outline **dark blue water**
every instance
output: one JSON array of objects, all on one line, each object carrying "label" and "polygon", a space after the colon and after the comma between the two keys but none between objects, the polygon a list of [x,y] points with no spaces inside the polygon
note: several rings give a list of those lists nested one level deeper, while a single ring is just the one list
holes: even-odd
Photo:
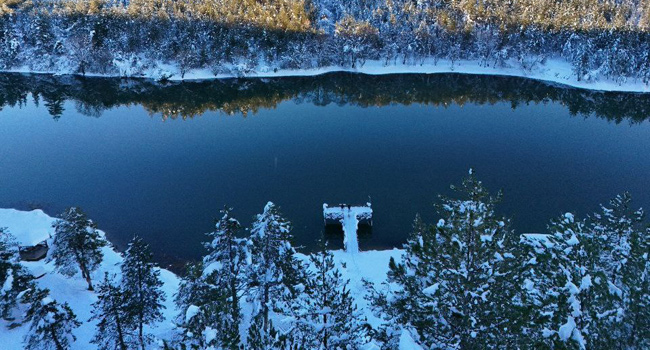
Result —
[{"label": "dark blue water", "polygon": [[68,206],[81,206],[120,247],[135,233],[146,238],[160,258],[197,258],[202,252],[199,245],[224,203],[235,208],[234,213],[245,225],[271,199],[293,223],[296,243],[310,249],[322,233],[322,204],[343,202],[364,203],[370,195],[375,210],[373,231],[361,243],[361,249],[394,247],[403,244],[417,212],[432,223],[436,218],[433,207],[437,194],[451,194],[449,184],[458,183],[472,166],[491,191],[503,189],[504,199],[498,210],[511,217],[518,232],[543,232],[549,219],[569,210],[585,215],[619,192],[631,191],[638,206],[650,206],[650,122],[618,122],[589,115],[572,116],[561,101],[524,104],[513,110],[511,101],[494,101],[490,104],[450,102],[447,107],[395,103],[380,107],[337,104],[318,106],[309,101],[283,100],[272,108],[261,107],[256,113],[227,115],[218,111],[208,111],[191,119],[164,120],[138,104],[114,106],[95,117],[81,115],[78,103],[71,99],[62,102],[63,114],[55,120],[42,100],[37,106],[29,94],[19,107],[6,105],[0,114],[0,207],[42,207],[53,216]]}]

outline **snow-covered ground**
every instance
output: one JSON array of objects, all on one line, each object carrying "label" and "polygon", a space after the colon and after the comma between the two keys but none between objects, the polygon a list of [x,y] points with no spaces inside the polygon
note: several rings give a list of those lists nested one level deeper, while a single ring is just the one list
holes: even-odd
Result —
[{"label": "snow-covered ground", "polygon": [[[561,59],[547,59],[544,64],[537,64],[531,69],[524,69],[517,62],[512,62],[503,67],[486,66],[475,60],[454,60],[425,60],[420,64],[387,64],[383,61],[366,61],[362,66],[354,68],[334,66],[309,69],[275,69],[270,66],[262,65],[255,70],[243,74],[247,77],[265,77],[314,76],[332,72],[352,72],[372,75],[457,73],[487,75],[514,76],[555,83],[585,89],[606,91],[641,92],[650,92],[650,85],[637,81],[618,82],[601,78],[589,79],[585,77],[579,81],[573,73],[571,63]],[[120,72],[119,76],[159,79],[164,77],[170,80],[202,80],[241,77],[242,68],[236,66],[224,67],[226,71],[237,72],[241,73],[221,73],[215,76],[211,69],[201,69],[189,70],[182,76],[179,66],[159,62],[146,69],[139,67],[133,68],[125,64],[114,62]],[[57,71],[33,71],[28,68],[5,70],[5,72],[71,74],[72,70],[63,68]],[[110,76],[108,75],[86,74],[88,76]]]},{"label": "snow-covered ground", "polygon": [[[83,325],[73,331],[78,340],[73,344],[72,349],[97,349],[90,341],[95,332],[96,321],[88,322],[91,315],[91,304],[97,299],[94,292],[88,291],[86,282],[78,275],[72,278],[68,278],[54,271],[53,264],[42,261],[21,263],[36,276],[44,275],[35,281],[40,287],[51,289],[51,297],[61,303],[67,302]],[[362,279],[380,284],[386,277],[390,257],[400,258],[402,251],[394,248],[394,250],[360,252],[356,254],[350,254],[343,251],[334,251],[334,258],[345,279],[350,279],[349,287],[358,307],[374,327],[381,322],[368,311],[368,302],[364,299],[365,291]],[[54,233],[50,225],[56,218],[49,217],[40,210],[30,211],[20,211],[12,209],[0,209],[0,227],[5,227],[22,243],[49,237]],[[160,340],[171,339],[174,333],[174,325],[173,321],[178,314],[173,302],[173,296],[179,288],[179,277],[167,270],[161,268],[161,278],[164,283],[163,289],[167,296],[164,313],[165,320],[145,330]],[[0,349],[23,349],[22,341],[29,327],[28,323],[11,330],[7,328],[8,322],[0,319]],[[118,274],[122,256],[110,246],[103,248],[104,260],[101,266],[93,275],[95,283],[100,281],[105,272]],[[377,348],[372,344],[368,344],[367,349]],[[402,348],[405,350],[416,349],[410,346]],[[300,259],[308,260],[306,256],[300,255]],[[404,344],[409,344],[408,339],[404,339]],[[19,312],[25,310],[23,305]],[[151,348],[158,348],[155,344]]]}]

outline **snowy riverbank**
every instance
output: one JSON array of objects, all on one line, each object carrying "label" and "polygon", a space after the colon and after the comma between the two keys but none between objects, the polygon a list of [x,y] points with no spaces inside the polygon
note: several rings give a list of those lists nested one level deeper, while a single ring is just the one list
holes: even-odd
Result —
[{"label": "snowy riverbank", "polygon": [[[50,289],[52,298],[61,303],[67,302],[82,323],[81,327],[72,331],[78,340],[73,344],[72,349],[93,349],[97,347],[89,342],[95,333],[96,321],[88,322],[91,315],[91,304],[97,300],[96,294],[86,289],[87,283],[78,275],[73,278],[68,278],[54,271],[54,265],[41,260],[36,262],[21,262],[34,276],[43,276],[35,280],[39,287]],[[368,319],[369,323],[375,327],[381,321],[369,313],[362,279],[379,284],[385,279],[390,257],[398,258],[402,251],[395,249],[384,251],[371,251],[349,254],[342,251],[334,251],[334,258],[345,279],[350,279],[349,287],[358,307]],[[0,227],[7,227],[9,233],[13,234],[20,242],[36,242],[42,238],[49,239],[54,232],[50,225],[55,219],[38,210],[28,212],[11,209],[0,209]],[[174,319],[179,313],[173,302],[173,296],[179,288],[179,277],[167,270],[161,268],[161,278],[164,284],[163,289],[167,296],[163,313],[165,319],[154,327],[147,327],[146,332],[154,336],[162,345],[162,340],[170,340],[175,332]],[[10,322],[0,319],[0,343],[3,349],[23,349],[22,341],[29,327],[28,323],[12,329],[7,329]],[[99,281],[105,272],[119,275],[122,255],[109,246],[103,248],[104,260],[101,266],[93,275],[94,281]],[[25,312],[24,306],[20,306],[16,313]],[[367,349],[375,349],[374,344],[368,344]],[[306,259],[305,254],[299,257]],[[403,349],[414,349],[409,346]],[[152,349],[159,348],[155,344]],[[408,338],[403,343],[408,344]]]},{"label": "snowy riverbank", "polygon": [[[514,61],[507,63],[505,67],[486,66],[475,60],[459,60],[454,62],[447,60],[425,60],[420,64],[387,64],[383,61],[367,61],[359,67],[354,68],[333,66],[308,69],[277,69],[263,64],[250,72],[239,66],[229,66],[222,69],[227,73],[219,73],[215,75],[211,69],[199,69],[189,70],[183,74],[177,65],[158,62],[150,64],[146,69],[140,66],[132,67],[122,62],[114,62],[120,74],[85,74],[90,77],[129,77],[133,78],[166,79],[174,81],[180,81],[220,79],[244,77],[251,78],[259,78],[313,76],[336,72],[346,72],[373,75],[408,74],[436,74],[453,73],[520,77],[589,90],[646,93],[650,93],[650,86],[640,81],[632,81],[618,82],[602,78],[585,76],[579,81],[573,72],[571,64],[561,59],[547,59],[544,64],[536,64],[530,69],[525,69]],[[27,67],[1,71],[3,72],[48,74],[63,75],[74,74],[72,69],[64,66],[55,71],[37,71],[31,70]]]}]

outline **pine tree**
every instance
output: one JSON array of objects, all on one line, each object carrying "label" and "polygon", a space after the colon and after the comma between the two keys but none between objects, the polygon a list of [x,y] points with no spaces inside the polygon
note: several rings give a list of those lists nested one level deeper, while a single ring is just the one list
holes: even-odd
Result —
[{"label": "pine tree", "polygon": [[557,348],[574,348],[583,349],[593,346],[597,348],[606,343],[605,337],[608,330],[606,326],[611,320],[613,309],[612,301],[615,296],[609,290],[610,282],[600,263],[602,251],[608,249],[589,228],[585,220],[576,220],[574,214],[567,213],[552,221],[549,227],[550,234],[538,238],[536,261],[534,267],[536,279],[531,280],[531,288],[539,294],[541,302],[539,313],[544,316],[539,319],[539,329],[547,346]]},{"label": "pine tree", "polygon": [[[522,307],[518,298],[518,282],[513,266],[516,259],[518,238],[508,227],[509,221],[497,216],[494,211],[498,198],[492,198],[471,170],[459,189],[461,199],[442,198],[438,210],[442,217],[434,228],[422,224],[420,219],[416,218],[414,230],[405,247],[405,253],[400,263],[390,260],[388,282],[399,287],[394,293],[373,292],[373,304],[383,312],[389,323],[400,324],[402,329],[411,333],[411,337],[426,348],[494,348],[515,346],[517,339],[510,338],[524,327],[509,317],[519,313]],[[390,344],[395,344],[396,340],[392,339],[400,334],[394,325],[391,329],[384,329],[384,340]]]},{"label": "pine tree", "polygon": [[266,323],[263,313],[257,313],[252,319],[248,329],[246,350],[261,350],[284,349],[282,342],[280,339],[278,332],[273,325],[271,320]]},{"label": "pine tree", "polygon": [[593,222],[590,227],[597,241],[598,266],[608,282],[607,290],[609,298],[603,301],[608,303],[600,307],[607,309],[596,316],[599,323],[598,328],[590,332],[593,346],[602,348],[619,346],[622,342],[632,348],[648,341],[649,332],[645,331],[643,323],[650,317],[650,313],[647,309],[650,291],[647,274],[648,256],[650,245],[650,238],[646,232],[643,209],[633,210],[630,206],[632,199],[629,193],[623,193],[610,201],[610,207],[601,206],[601,211],[593,215]]},{"label": "pine tree", "polygon": [[[385,344],[385,348],[391,348],[391,344],[396,342],[402,330],[424,335],[429,338],[429,344],[439,344],[443,342],[444,338],[433,340],[434,334],[427,335],[427,331],[432,332],[435,327],[445,327],[439,324],[440,315],[438,313],[431,295],[439,286],[440,271],[444,268],[442,254],[439,248],[442,239],[432,227],[423,223],[419,215],[417,214],[413,224],[413,230],[404,246],[405,251],[399,264],[394,258],[390,259],[386,286],[387,290],[390,284],[395,284],[399,286],[396,290],[384,291],[378,291],[373,285],[367,284],[371,291],[371,306],[382,314],[386,322],[379,337]],[[440,329],[440,334],[445,330]]]},{"label": "pine tree", "polygon": [[222,217],[216,224],[216,230],[208,234],[213,240],[205,245],[209,253],[203,258],[206,269],[203,274],[212,288],[221,291],[222,296],[215,299],[216,303],[211,306],[216,310],[212,310],[213,317],[219,321],[219,341],[222,348],[233,349],[238,348],[240,342],[239,327],[241,320],[240,304],[239,299],[244,286],[242,274],[246,263],[245,240],[236,237],[241,227],[240,223],[230,216],[231,209],[226,207],[221,211]]},{"label": "pine tree", "polygon": [[26,315],[26,319],[31,321],[29,332],[25,335],[25,350],[47,350],[51,349],[60,350],[66,350],[70,348],[70,344],[76,340],[76,338],[71,331],[81,325],[67,303],[60,304],[51,298],[47,289],[41,290],[35,290],[29,297],[30,305]]},{"label": "pine tree", "polygon": [[650,226],[644,231],[641,230],[633,232],[630,238],[630,257],[624,269],[623,277],[623,281],[625,288],[625,292],[623,300],[624,312],[620,320],[620,325],[622,338],[626,345],[631,349],[646,349],[650,348]]},{"label": "pine tree", "polygon": [[[269,317],[271,311],[281,314],[288,314],[290,310],[290,304],[295,301],[304,286],[304,268],[299,260],[295,256],[295,251],[291,245],[290,223],[284,219],[275,205],[269,201],[265,207],[263,213],[258,215],[251,229],[251,242],[250,247],[251,261],[247,275],[249,291],[249,301],[253,302],[254,306],[253,317],[257,320],[260,336],[271,336],[271,325]],[[251,339],[247,342],[251,344]]]},{"label": "pine tree", "polygon": [[128,299],[126,307],[128,311],[126,319],[137,331],[137,336],[138,342],[142,350],[145,350],[145,346],[148,341],[144,333],[144,326],[153,324],[163,320],[162,310],[166,307],[162,304],[165,299],[165,295],[161,288],[163,283],[160,279],[160,272],[153,262],[153,256],[149,249],[149,247],[140,237],[134,237],[130,243],[125,255],[121,268],[122,276],[122,284],[124,291],[128,296]]},{"label": "pine tree", "polygon": [[98,348],[108,350],[113,349],[126,350],[136,348],[137,344],[132,338],[131,330],[127,321],[129,295],[124,292],[120,286],[116,284],[113,278],[106,273],[104,280],[99,286],[97,293],[98,299],[93,305],[92,318],[88,321],[98,320],[96,332],[90,343],[97,344]]},{"label": "pine tree", "polygon": [[309,255],[314,274],[309,275],[305,293],[301,296],[304,300],[304,305],[300,305],[300,309],[296,311],[298,315],[298,327],[304,335],[303,347],[313,349],[359,349],[367,340],[367,327],[362,324],[361,315],[356,309],[348,287],[348,281],[344,281],[340,271],[335,267],[333,255],[321,241],[321,248],[319,252]]},{"label": "pine tree", "polygon": [[0,317],[7,319],[12,319],[11,312],[18,302],[18,295],[22,292],[34,287],[33,286],[33,278],[22,266],[19,262],[18,247],[12,236],[4,229],[0,227]]},{"label": "pine tree", "polygon": [[98,268],[103,258],[103,254],[101,248],[106,245],[106,241],[101,237],[96,229],[96,224],[87,218],[85,214],[79,208],[71,207],[62,214],[60,219],[54,222],[55,236],[53,241],[52,254],[52,259],[57,270],[63,274],[69,276],[74,276],[77,266],[80,270],[83,278],[87,281],[89,290],[93,290],[91,278],[91,273]]},{"label": "pine tree", "polygon": [[181,343],[186,347],[193,349],[203,349],[213,344],[209,344],[204,335],[207,330],[217,323],[211,312],[212,304],[218,301],[218,292],[214,290],[213,286],[208,283],[203,275],[203,264],[199,263],[197,264],[188,264],[187,271],[180,283],[179,289],[175,296],[175,303],[177,307],[181,312],[177,318],[177,323],[180,330],[182,330],[181,337]]}]

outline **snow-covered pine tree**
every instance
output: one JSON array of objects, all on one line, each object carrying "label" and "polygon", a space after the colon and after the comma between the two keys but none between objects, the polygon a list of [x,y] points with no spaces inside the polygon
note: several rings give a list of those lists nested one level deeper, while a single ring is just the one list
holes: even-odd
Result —
[{"label": "snow-covered pine tree", "polygon": [[463,349],[472,348],[493,349],[513,346],[524,325],[515,317],[523,306],[518,303],[521,282],[518,277],[518,248],[519,237],[509,227],[509,220],[499,216],[495,212],[496,204],[500,201],[501,193],[496,197],[492,197],[470,168],[469,175],[462,182],[460,188],[451,187],[459,193],[458,199],[441,197],[441,202],[438,206],[438,211],[442,218],[436,225],[435,230],[440,239],[441,260],[443,261],[443,269],[439,271],[438,285],[427,291],[434,300],[444,324],[449,325],[452,338],[443,333],[447,345],[458,346]]},{"label": "snow-covered pine tree", "polygon": [[[254,304],[253,316],[258,323],[259,330],[258,334],[263,337],[271,336],[270,312],[272,311],[277,314],[290,314],[291,305],[304,289],[305,275],[304,265],[295,256],[295,251],[291,244],[290,224],[280,213],[278,209],[272,202],[268,202],[262,214],[257,215],[256,219],[252,226],[250,242],[250,264],[247,272],[248,290],[248,300]],[[248,345],[253,342],[265,344],[267,340],[255,340],[250,338],[251,334],[249,333]]]},{"label": "snow-covered pine tree", "polygon": [[182,348],[197,349],[203,349],[214,344],[214,339],[206,339],[205,334],[217,323],[210,311],[219,298],[219,293],[214,289],[212,285],[208,284],[203,274],[203,263],[188,264],[186,274],[182,277],[178,291],[175,296],[175,303],[180,311],[181,311],[177,318],[178,328],[182,331],[180,341]]},{"label": "snow-covered pine tree", "polygon": [[166,297],[161,288],[163,284],[160,278],[160,272],[153,261],[153,256],[147,244],[140,237],[134,237],[125,253],[124,260],[121,265],[122,279],[122,287],[124,291],[128,296],[126,308],[128,312],[126,320],[137,330],[137,336],[138,342],[142,350],[145,350],[145,346],[149,339],[144,335],[144,325],[151,325],[163,319],[162,311],[165,307],[163,303]]},{"label": "snow-covered pine tree", "polygon": [[106,273],[103,281],[99,286],[97,293],[98,300],[92,304],[93,309],[92,316],[89,321],[96,320],[98,321],[96,332],[91,342],[97,345],[99,350],[125,350],[137,348],[137,343],[133,338],[133,330],[127,322],[128,306],[128,301],[129,297],[108,273]]},{"label": "snow-covered pine tree", "polygon": [[11,312],[18,302],[18,295],[22,292],[33,287],[32,276],[26,272],[19,262],[18,247],[14,239],[6,229],[0,227],[0,317],[7,319],[12,319]]},{"label": "snow-covered pine tree", "polygon": [[398,321],[405,330],[411,332],[410,336],[425,348],[455,348],[468,349],[479,348],[486,349],[503,347],[516,342],[513,338],[523,327],[513,315],[519,312],[517,295],[521,289],[513,265],[516,260],[518,238],[509,228],[509,221],[496,215],[494,211],[498,198],[492,197],[471,171],[458,190],[460,198],[456,199],[442,197],[438,210],[442,217],[434,228],[426,227],[416,218],[415,229],[405,248],[405,252],[402,263],[390,262],[389,282],[398,286],[395,294],[377,298],[375,292],[375,305],[382,306],[389,318]]},{"label": "snow-covered pine tree", "polygon": [[598,257],[599,268],[607,278],[608,284],[607,288],[611,297],[607,300],[610,304],[602,306],[608,311],[596,315],[599,321],[599,328],[589,333],[597,333],[598,337],[593,340],[592,346],[600,348],[612,348],[626,343],[630,349],[644,347],[640,345],[645,341],[646,345],[650,342],[648,328],[650,316],[650,311],[647,307],[650,300],[650,291],[648,279],[648,267],[650,248],[650,241],[644,221],[644,213],[642,209],[634,210],[630,207],[632,199],[629,193],[623,193],[610,201],[609,207],[601,206],[601,211],[593,215],[591,229],[599,247]]},{"label": "snow-covered pine tree", "polygon": [[252,319],[248,329],[246,350],[264,350],[287,349],[280,338],[278,332],[275,328],[270,320],[266,324],[262,313],[257,313]]},{"label": "snow-covered pine tree", "polygon": [[[547,348],[578,348],[577,343],[571,343],[565,342],[573,336],[574,330],[567,327],[572,324],[575,329],[575,319],[581,312],[581,306],[578,301],[577,310],[571,308],[569,298],[577,292],[577,286],[571,282],[573,273],[573,263],[569,255],[579,241],[575,233],[584,231],[585,221],[575,221],[574,214],[566,213],[558,219],[552,220],[549,229],[552,234],[526,236],[526,241],[535,251],[535,255],[529,259],[534,259],[535,263],[530,266],[533,278],[528,281],[528,294],[536,307],[538,316],[536,333],[543,335],[541,339]],[[577,329],[576,338],[582,338],[582,334]],[[559,327],[566,323],[564,328]]]},{"label": "snow-covered pine tree", "polygon": [[[376,337],[384,343],[384,348],[388,349],[396,347],[402,331],[411,332],[415,334],[422,334],[429,346],[447,343],[444,333],[449,333],[449,329],[440,323],[440,317],[432,293],[439,287],[439,275],[443,268],[442,251],[438,248],[441,244],[441,238],[431,226],[423,223],[418,213],[413,224],[413,229],[404,247],[405,251],[400,262],[390,259],[387,282],[381,290],[367,283],[371,293],[370,299],[373,310],[377,311],[386,320]],[[390,285],[396,285],[399,287],[391,291]],[[436,327],[440,327],[434,335],[433,331]]]},{"label": "snow-covered pine tree", "polygon": [[630,255],[630,245],[631,237],[634,232],[643,231],[644,213],[642,209],[634,210],[630,207],[632,199],[630,194],[626,192],[611,199],[609,208],[601,204],[601,212],[593,214],[591,229],[601,244],[609,247],[601,252],[600,257],[601,263],[607,274],[611,283],[620,287],[622,283],[624,267]]},{"label": "snow-covered pine tree", "polygon": [[599,344],[607,331],[608,318],[612,316],[612,295],[609,291],[609,280],[599,263],[599,258],[606,247],[601,245],[599,238],[590,231],[585,220],[576,220],[574,214],[567,213],[552,221],[549,227],[550,235],[537,237],[535,264],[530,266],[536,277],[530,280],[529,290],[535,290],[541,302],[539,309],[538,332],[543,335],[542,341],[548,346],[554,348],[586,349]]},{"label": "snow-covered pine tree", "polygon": [[205,267],[203,274],[212,289],[219,291],[220,296],[214,299],[211,308],[212,318],[218,322],[218,335],[219,345],[225,349],[234,349],[239,347],[241,341],[239,330],[241,315],[239,298],[244,287],[243,274],[246,264],[246,254],[245,250],[246,240],[237,237],[238,232],[241,228],[241,224],[229,214],[232,209],[226,207],[221,211],[222,217],[216,222],[215,231],[208,234],[212,238],[211,242],[204,244],[209,253],[203,259]]},{"label": "snow-covered pine tree", "polygon": [[298,328],[304,336],[302,340],[302,346],[311,349],[330,349],[334,350],[353,349],[358,349],[368,341],[368,327],[362,323],[361,315],[357,310],[348,288],[349,281],[343,279],[341,272],[336,268],[333,255],[327,248],[326,244],[321,241],[319,252],[309,255],[312,269],[307,281],[305,292],[301,297],[305,301],[296,312]]},{"label": "snow-covered pine tree", "polygon": [[63,274],[72,277],[76,272],[76,268],[80,269],[83,278],[87,281],[89,290],[93,290],[91,278],[91,273],[98,268],[103,258],[103,254],[101,248],[106,245],[105,239],[101,237],[96,229],[96,225],[93,221],[88,219],[81,209],[72,207],[63,212],[60,219],[54,222],[55,236],[53,240],[52,252],[51,257],[57,270]]},{"label": "snow-covered pine tree", "polygon": [[29,299],[30,305],[26,314],[26,319],[31,321],[30,329],[24,338],[25,350],[66,350],[70,348],[70,344],[76,340],[76,338],[71,331],[81,325],[67,303],[60,304],[50,297],[48,289],[40,289],[30,292]]},{"label": "snow-covered pine tree", "polygon": [[620,319],[620,325],[622,336],[626,345],[631,349],[650,349],[650,226],[643,231],[634,231],[630,238],[630,255],[629,259],[625,265],[623,275],[623,281],[625,288],[625,292],[623,300],[624,312]]}]

